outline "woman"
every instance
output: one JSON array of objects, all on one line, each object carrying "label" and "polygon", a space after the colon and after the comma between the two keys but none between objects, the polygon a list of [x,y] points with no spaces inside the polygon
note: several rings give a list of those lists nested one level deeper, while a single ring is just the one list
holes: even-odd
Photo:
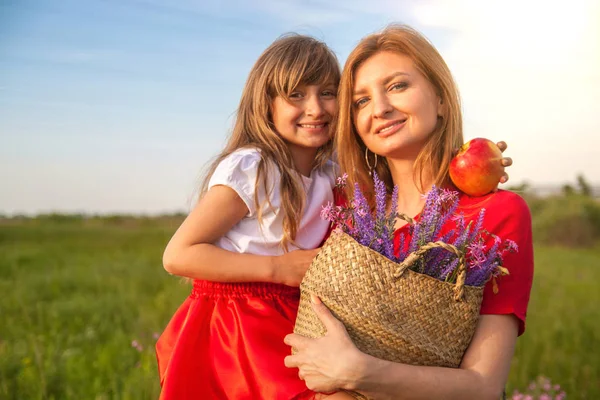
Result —
[{"label": "woman", "polygon": [[[339,122],[336,135],[338,157],[341,169],[349,174],[349,189],[357,183],[372,193],[373,185],[369,172],[373,167],[384,180],[390,192],[394,184],[399,186],[398,211],[416,217],[425,205],[423,196],[433,185],[451,187],[447,172],[453,150],[463,144],[462,121],[458,91],[447,66],[435,48],[419,33],[405,26],[391,26],[381,32],[364,38],[348,57],[342,76],[339,94]],[[497,399],[501,397],[507,379],[517,337],[523,332],[533,273],[533,257],[530,213],[524,201],[513,193],[501,190],[476,199],[462,194],[459,209],[468,218],[474,218],[482,207],[486,209],[484,229],[505,239],[513,239],[519,246],[518,253],[506,255],[504,265],[511,274],[497,279],[497,295],[489,282],[485,288],[480,318],[472,341],[459,368],[424,367],[400,364],[374,358],[359,351],[351,341],[343,325],[335,319],[318,299],[313,299],[315,310],[325,325],[328,333],[320,339],[309,339],[293,334],[286,337],[285,343],[298,349],[298,353],[287,357],[285,362],[288,367],[296,367],[309,388],[322,392],[344,389],[359,391],[372,398],[409,399]],[[396,234],[409,235],[405,221],[398,221]]]}]

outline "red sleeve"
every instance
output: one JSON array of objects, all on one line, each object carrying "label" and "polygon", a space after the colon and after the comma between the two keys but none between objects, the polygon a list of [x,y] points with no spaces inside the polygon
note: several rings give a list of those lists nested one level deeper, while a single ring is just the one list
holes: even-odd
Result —
[{"label": "red sleeve", "polygon": [[503,266],[509,270],[509,275],[496,278],[498,291],[494,293],[491,279],[485,286],[480,314],[514,314],[519,320],[519,336],[524,332],[526,315],[533,277],[533,251],[531,217],[528,206],[522,198],[515,193],[501,190],[492,195],[493,199],[485,205],[486,210],[484,225],[488,231],[498,236],[503,240],[510,239],[516,242],[518,246],[518,253],[505,253]]}]

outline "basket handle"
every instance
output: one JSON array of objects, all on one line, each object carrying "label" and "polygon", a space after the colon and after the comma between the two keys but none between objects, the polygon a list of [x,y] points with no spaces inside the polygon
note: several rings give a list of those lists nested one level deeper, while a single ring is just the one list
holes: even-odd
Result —
[{"label": "basket handle", "polygon": [[454,288],[454,300],[458,301],[462,299],[464,295],[464,286],[466,278],[465,258],[463,252],[454,246],[440,241],[435,242],[430,242],[422,246],[417,250],[408,255],[406,259],[401,263],[400,263],[398,268],[393,275],[394,278],[398,278],[428,251],[435,248],[442,248],[457,255],[459,258],[457,279]]}]

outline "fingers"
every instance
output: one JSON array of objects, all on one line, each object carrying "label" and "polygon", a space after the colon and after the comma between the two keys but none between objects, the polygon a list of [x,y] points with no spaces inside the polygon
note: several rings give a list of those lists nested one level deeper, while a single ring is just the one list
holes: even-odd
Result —
[{"label": "fingers", "polygon": [[504,167],[508,167],[512,165],[513,163],[513,162],[512,158],[508,157],[503,157],[505,158],[502,158],[501,162]]},{"label": "fingers", "polygon": [[331,313],[329,309],[322,303],[318,296],[311,294],[312,307],[320,321],[321,321],[329,333],[332,329],[339,329],[341,324],[343,326],[340,321],[335,318]]},{"label": "fingers", "polygon": [[498,148],[503,152],[507,149],[508,146],[507,146],[506,142],[502,141],[501,141],[497,143]]},{"label": "fingers", "polygon": [[298,374],[299,379],[303,381],[305,380],[305,374],[303,370],[301,369],[299,369]]},{"label": "fingers", "polygon": [[292,334],[288,334],[284,339],[284,343],[299,350],[306,348],[306,347],[313,339],[308,338],[294,333]]},{"label": "fingers", "polygon": [[506,183],[508,181],[509,177],[507,173],[504,173],[502,177],[500,179],[500,183]]},{"label": "fingers", "polygon": [[288,368],[297,368],[301,364],[298,355],[289,355],[284,358],[284,365]]}]

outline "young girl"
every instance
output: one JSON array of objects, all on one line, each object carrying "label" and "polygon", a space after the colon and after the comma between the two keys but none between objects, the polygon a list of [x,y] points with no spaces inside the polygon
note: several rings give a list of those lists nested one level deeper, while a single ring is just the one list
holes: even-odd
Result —
[{"label": "young girl", "polygon": [[337,111],[336,95],[340,72],[336,57],[325,44],[309,37],[294,35],[278,39],[262,54],[252,69],[243,91],[233,132],[224,150],[209,170],[199,202],[174,235],[164,253],[164,267],[170,273],[195,279],[192,292],[175,314],[156,345],[162,389],[161,399],[292,399],[307,390],[295,371],[285,368],[283,360],[289,350],[282,338],[293,328],[299,299],[299,283],[328,230],[328,223],[320,218],[321,206],[333,200],[334,165],[330,160],[331,146],[330,127]]},{"label": "young girl", "polygon": [[[355,182],[373,194],[373,183],[368,173],[372,167],[384,179],[390,192],[394,185],[399,186],[398,211],[417,217],[424,205],[423,193],[428,191],[433,185],[451,187],[447,172],[453,151],[463,143],[461,109],[457,88],[443,59],[427,39],[409,27],[392,26],[379,33],[365,37],[349,55],[341,79],[339,95],[339,123],[336,135],[338,159],[342,170],[348,172],[349,189]],[[316,311],[327,329],[327,334],[317,340],[294,335],[286,336],[286,343],[298,349],[298,354],[286,357],[286,365],[297,368],[310,388],[320,391],[346,389],[360,391],[374,399],[500,399],[506,382],[517,338],[525,330],[525,319],[533,275],[533,253],[530,212],[523,199],[511,192],[500,190],[482,197],[471,197],[461,194],[458,211],[471,221],[485,208],[484,229],[503,238],[515,241],[519,248],[517,253],[506,254],[503,263],[511,274],[497,279],[497,294],[491,282],[485,286],[479,321],[473,338],[459,368],[426,367],[401,364],[375,358],[359,351],[351,341],[344,327],[318,299],[314,299]],[[396,251],[401,234],[410,239],[409,228],[399,222],[396,228]]]}]

